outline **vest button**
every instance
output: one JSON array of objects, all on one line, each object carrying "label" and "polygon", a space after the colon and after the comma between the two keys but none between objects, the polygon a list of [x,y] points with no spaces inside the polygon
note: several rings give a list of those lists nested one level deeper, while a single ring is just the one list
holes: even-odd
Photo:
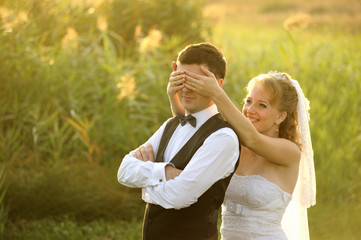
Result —
[{"label": "vest button", "polygon": [[151,224],[152,222],[151,218],[150,220],[149,218],[147,221],[148,224]]}]

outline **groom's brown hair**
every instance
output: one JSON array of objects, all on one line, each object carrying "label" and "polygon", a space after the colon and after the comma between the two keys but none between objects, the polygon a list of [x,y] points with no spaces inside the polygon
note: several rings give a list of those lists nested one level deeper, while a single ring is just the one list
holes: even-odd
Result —
[{"label": "groom's brown hair", "polygon": [[200,65],[203,64],[207,66],[209,70],[214,74],[217,79],[224,79],[226,72],[226,60],[222,53],[218,48],[211,44],[206,42],[202,43],[193,44],[189,45],[179,52],[177,60],[177,64],[196,64]]}]

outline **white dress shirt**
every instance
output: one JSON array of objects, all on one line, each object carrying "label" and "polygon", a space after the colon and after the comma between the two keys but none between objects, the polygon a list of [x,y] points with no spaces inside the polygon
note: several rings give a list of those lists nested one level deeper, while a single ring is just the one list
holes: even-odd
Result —
[{"label": "white dress shirt", "polygon": [[[149,161],[145,162],[133,157],[134,150],[124,157],[117,174],[119,182],[125,186],[142,188],[142,197],[145,202],[156,204],[168,209],[171,208],[178,209],[187,207],[196,202],[198,198],[212,186],[217,181],[230,175],[234,169],[235,164],[239,156],[239,144],[238,139],[234,131],[229,128],[222,128],[213,133],[205,140],[203,144],[195,153],[190,161],[179,176],[173,179],[166,181],[165,174],[165,167],[184,145],[203,124],[210,118],[218,113],[215,105],[212,106],[199,112],[192,114],[197,120],[197,124],[195,128],[188,123],[183,126],[179,124],[172,136],[168,144],[164,154],[164,162],[153,162]],[[161,138],[165,127],[170,119],[168,119],[153,135],[144,145],[151,144],[154,152],[154,156],[156,156]]]}]

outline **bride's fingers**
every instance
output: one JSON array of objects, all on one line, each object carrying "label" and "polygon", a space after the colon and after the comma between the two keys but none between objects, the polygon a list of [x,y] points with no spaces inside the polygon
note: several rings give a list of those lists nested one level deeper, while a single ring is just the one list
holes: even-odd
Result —
[{"label": "bride's fingers", "polygon": [[184,82],[184,81],[185,80],[181,79],[179,80],[178,80],[170,82],[170,86],[173,88],[177,88],[181,86],[183,86]]},{"label": "bride's fingers", "polygon": [[205,74],[203,75],[204,74],[199,74],[187,71],[185,71],[186,76],[190,76],[196,79],[210,78],[209,77],[216,79],[215,75],[206,68],[207,67],[201,66],[201,71]]},{"label": "bride's fingers", "polygon": [[170,77],[169,81],[172,82],[184,79],[184,75],[177,75],[179,76],[171,77]]},{"label": "bride's fingers", "polygon": [[187,82],[188,81],[189,81],[195,84],[200,85],[204,85],[208,80],[206,79],[210,77],[194,73],[188,72],[187,71],[185,77]]},{"label": "bride's fingers", "polygon": [[172,87],[174,92],[176,93],[181,90],[185,87],[183,83],[182,85],[174,86]]},{"label": "bride's fingers", "polygon": [[171,73],[170,76],[173,77],[175,76],[184,74],[184,72],[182,71],[175,71]]},{"label": "bride's fingers", "polygon": [[188,71],[185,71],[185,76],[187,77],[190,76],[188,77],[198,78],[202,77],[202,75]]},{"label": "bride's fingers", "polygon": [[181,75],[183,76],[179,76],[170,78],[170,81],[169,81],[172,87],[173,86],[178,86],[183,84],[185,80],[185,75]]},{"label": "bride's fingers", "polygon": [[187,80],[184,84],[184,87],[190,89],[190,90],[198,92],[198,89],[196,84],[195,83],[187,82]]},{"label": "bride's fingers", "polygon": [[190,76],[186,76],[186,80],[185,83],[187,83],[187,84],[192,86],[194,88],[202,88],[203,84],[204,86],[204,81],[201,79],[197,79]]},{"label": "bride's fingers", "polygon": [[214,74],[208,70],[205,66],[202,65],[201,67],[201,71],[208,76],[211,76],[209,77],[214,76]]},{"label": "bride's fingers", "polygon": [[193,83],[196,83],[201,81],[201,79],[193,77],[194,76],[186,75],[185,79],[187,80],[185,81],[189,81]]},{"label": "bride's fingers", "polygon": [[184,81],[185,77],[185,75],[183,74],[181,75],[179,75],[170,77],[169,82],[179,82]]}]

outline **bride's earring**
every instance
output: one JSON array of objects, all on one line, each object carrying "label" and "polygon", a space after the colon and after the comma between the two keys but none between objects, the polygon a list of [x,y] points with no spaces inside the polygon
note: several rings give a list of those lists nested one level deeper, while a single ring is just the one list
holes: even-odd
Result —
[{"label": "bride's earring", "polygon": [[276,128],[275,132],[278,136],[279,132],[279,130],[280,129]]}]

